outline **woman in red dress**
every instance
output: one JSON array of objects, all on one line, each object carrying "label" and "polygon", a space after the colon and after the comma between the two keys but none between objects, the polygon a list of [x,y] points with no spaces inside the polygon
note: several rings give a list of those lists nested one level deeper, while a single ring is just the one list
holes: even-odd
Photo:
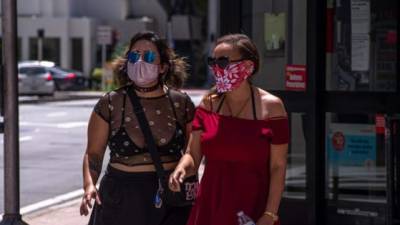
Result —
[{"label": "woman in red dress", "polygon": [[205,169],[197,195],[197,199],[190,215],[188,225],[238,225],[238,212],[242,211],[258,225],[266,225],[279,224],[278,210],[284,188],[289,132],[287,115],[282,101],[277,97],[251,84],[250,79],[259,69],[259,56],[255,44],[244,34],[231,34],[222,37],[217,41],[213,56],[209,58],[208,63],[213,71],[216,79],[216,87],[202,101],[196,111],[189,147],[179,164],[170,178],[170,188],[175,191],[179,191],[179,185],[185,177],[196,172],[204,155],[205,157]]}]

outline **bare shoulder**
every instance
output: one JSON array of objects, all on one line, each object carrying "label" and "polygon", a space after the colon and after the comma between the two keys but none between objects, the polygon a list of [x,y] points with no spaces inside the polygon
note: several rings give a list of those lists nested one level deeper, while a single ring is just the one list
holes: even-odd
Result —
[{"label": "bare shoulder", "polygon": [[218,106],[219,103],[221,99],[221,96],[217,94],[208,94],[204,95],[200,103],[199,102],[199,107],[200,107],[209,111],[211,111],[215,110]]},{"label": "bare shoulder", "polygon": [[287,115],[284,104],[280,98],[264,90],[259,88],[257,88],[257,90],[260,96],[262,108],[263,108],[268,111],[268,118],[275,117],[286,117]]}]

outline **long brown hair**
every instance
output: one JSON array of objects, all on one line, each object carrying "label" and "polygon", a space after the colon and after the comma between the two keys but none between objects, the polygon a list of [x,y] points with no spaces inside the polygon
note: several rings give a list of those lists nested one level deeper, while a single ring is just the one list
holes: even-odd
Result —
[{"label": "long brown hair", "polygon": [[[217,39],[214,50],[219,44],[225,43],[230,45],[234,47],[233,48],[238,50],[244,60],[245,59],[252,61],[254,64],[254,69],[252,73],[252,76],[258,72],[259,71],[260,63],[260,58],[259,53],[256,46],[248,36],[244,34],[237,33],[235,34],[231,34],[225,35]],[[205,96],[209,98],[216,97],[218,97],[222,95],[218,93],[217,93],[216,89],[214,86],[210,91],[208,95]],[[250,80],[249,80],[250,83],[252,81]],[[251,79],[251,77],[247,78]]]},{"label": "long brown hair", "polygon": [[160,77],[163,83],[169,87],[178,89],[182,87],[187,77],[187,69],[188,65],[183,57],[179,57],[174,51],[173,49],[168,46],[165,40],[161,39],[158,35],[153,32],[147,31],[143,31],[145,32],[140,32],[133,36],[127,49],[122,57],[120,57],[113,62],[114,72],[117,76],[118,84],[122,86],[126,85],[131,82],[127,74],[126,63],[127,65],[127,56],[133,46],[137,41],[142,40],[146,40],[152,42],[156,47],[160,56],[160,63],[168,66],[167,71]]}]

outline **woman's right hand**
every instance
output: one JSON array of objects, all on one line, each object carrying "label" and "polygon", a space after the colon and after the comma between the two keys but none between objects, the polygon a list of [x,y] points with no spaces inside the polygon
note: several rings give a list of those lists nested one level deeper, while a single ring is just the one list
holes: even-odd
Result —
[{"label": "woman's right hand", "polygon": [[179,166],[175,168],[174,172],[170,175],[169,180],[169,187],[172,191],[177,192],[181,191],[180,184],[182,183],[186,176],[186,171],[183,167]]},{"label": "woman's right hand", "polygon": [[86,217],[89,213],[89,209],[93,208],[92,207],[92,205],[91,200],[94,199],[98,205],[101,205],[101,202],[99,197],[98,192],[95,186],[96,185],[90,185],[86,188],[85,189],[85,193],[84,193],[80,207],[80,215],[85,215]]}]

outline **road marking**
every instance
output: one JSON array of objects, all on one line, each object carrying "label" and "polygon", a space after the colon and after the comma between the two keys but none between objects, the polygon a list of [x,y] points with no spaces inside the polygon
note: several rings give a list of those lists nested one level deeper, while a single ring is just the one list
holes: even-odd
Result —
[{"label": "road marking", "polygon": [[71,128],[82,127],[87,126],[88,121],[87,123],[87,121],[83,122],[73,122],[58,124],[57,125],[58,128],[64,128],[66,129]]},{"label": "road marking", "polygon": [[54,113],[50,113],[45,116],[49,117],[60,117],[65,116],[68,114],[65,112],[52,112]]},{"label": "road marking", "polygon": [[87,126],[88,121],[81,121],[62,123],[53,123],[55,124],[47,123],[41,123],[33,122],[21,121],[20,124],[20,126],[28,126],[41,127],[58,128],[67,129],[72,128],[83,127]]},{"label": "road marking", "polygon": [[[23,136],[19,138],[19,142],[23,142],[32,140],[34,138],[31,136]],[[0,142],[0,143],[4,143],[4,139],[3,138]]]},{"label": "road marking", "polygon": [[20,142],[29,141],[33,139],[33,137],[31,136],[22,136],[24,137],[20,137],[19,140]]},{"label": "road marking", "polygon": [[22,121],[18,124],[20,124],[20,126],[28,126],[43,127],[56,127],[56,124],[43,123],[29,122]]}]

